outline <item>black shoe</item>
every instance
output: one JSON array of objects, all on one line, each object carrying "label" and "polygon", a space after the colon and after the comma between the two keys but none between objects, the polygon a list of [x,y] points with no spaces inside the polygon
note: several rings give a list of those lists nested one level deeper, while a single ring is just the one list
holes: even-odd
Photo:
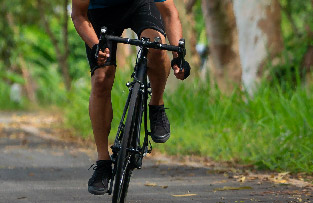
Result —
[{"label": "black shoe", "polygon": [[[100,160],[96,162],[96,166],[93,167],[94,172],[91,178],[89,179],[88,184],[88,189],[89,193],[96,195],[103,195],[108,192],[109,179],[110,180],[112,176],[112,161],[110,160]],[[90,167],[91,168],[93,165]]]},{"label": "black shoe", "polygon": [[166,115],[164,105],[157,106],[153,105],[149,105],[149,116],[150,120],[151,136],[152,140],[156,143],[164,143],[169,139],[170,135],[170,124],[168,119]]}]

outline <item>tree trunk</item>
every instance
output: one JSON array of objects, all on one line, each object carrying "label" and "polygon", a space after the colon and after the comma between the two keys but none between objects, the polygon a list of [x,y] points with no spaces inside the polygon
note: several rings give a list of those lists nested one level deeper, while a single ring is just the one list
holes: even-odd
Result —
[{"label": "tree trunk", "polygon": [[42,17],[41,19],[43,23],[43,26],[52,43],[54,47],[58,64],[61,70],[64,83],[67,90],[70,90],[71,84],[71,78],[69,72],[68,58],[69,54],[68,35],[68,13],[67,8],[68,4],[68,0],[64,0],[63,5],[63,16],[64,20],[63,24],[62,33],[63,41],[63,45],[57,38],[52,31],[50,27],[50,23],[49,22],[45,16],[44,9],[46,5],[41,1],[43,0],[37,0],[37,7]]},{"label": "tree trunk", "polygon": [[192,12],[192,9],[195,4],[197,1],[198,0],[186,0],[185,5],[186,13],[189,14]]},{"label": "tree trunk", "polygon": [[308,47],[306,53],[303,58],[302,63],[303,70],[306,72],[308,72],[312,71],[313,67],[313,47],[312,45],[308,45]]},{"label": "tree trunk", "polygon": [[25,82],[24,87],[25,85],[26,94],[28,99],[34,104],[38,103],[37,102],[35,90],[32,78],[27,68],[26,62],[25,62],[24,58],[20,55],[19,54],[20,68],[21,72]]},{"label": "tree trunk", "polygon": [[279,4],[277,0],[238,0],[234,2],[234,7],[239,33],[239,46],[241,62],[243,71],[242,76],[243,84],[250,94],[252,94],[255,88],[257,83],[264,73],[264,65],[267,59],[273,60],[281,51],[283,48],[283,44],[281,32],[281,13]]},{"label": "tree trunk", "polygon": [[[20,71],[25,82],[23,85],[26,91],[26,95],[29,100],[33,103],[37,103],[36,98],[35,90],[32,79],[27,68],[26,63],[22,55],[22,53],[21,53],[19,54],[18,54],[17,58],[19,62],[18,65],[18,71]],[[12,30],[14,36],[12,37],[19,36],[20,34],[18,27],[16,25],[13,14],[7,13],[6,18],[8,24]]]},{"label": "tree trunk", "polygon": [[233,5],[231,0],[202,0],[202,10],[204,15],[206,26],[207,36],[209,40],[210,51],[209,60],[211,61],[210,66],[211,71],[210,72],[212,81],[216,83],[223,92],[228,92],[232,90],[234,85],[240,85],[241,79],[241,69],[239,56],[238,43],[238,34],[237,34],[235,17],[233,11]]},{"label": "tree trunk", "polygon": [[[305,74],[305,79],[307,83],[312,83],[313,79],[311,74],[313,70],[313,46],[312,44],[308,44],[308,47],[306,53],[303,58],[302,63],[302,69]],[[313,32],[310,28],[310,26],[307,26],[306,28],[308,35],[308,39],[313,39]],[[313,8],[313,0],[311,2]]]},{"label": "tree trunk", "polygon": [[65,85],[67,90],[70,90],[71,86],[71,79],[69,71],[69,66],[68,62],[69,52],[68,33],[68,18],[69,20],[68,12],[67,8],[69,3],[69,0],[64,0],[63,5],[63,30],[64,52],[60,62],[61,66],[62,73],[64,78]]},{"label": "tree trunk", "polygon": [[[313,45],[310,43],[308,43],[306,52],[302,59],[301,70],[301,75],[306,83],[311,84],[313,79],[312,74],[311,74],[313,70]],[[309,39],[313,39],[313,33],[312,29],[311,31],[309,26],[306,27],[307,33],[307,38]],[[313,5],[313,2],[312,3]]]}]

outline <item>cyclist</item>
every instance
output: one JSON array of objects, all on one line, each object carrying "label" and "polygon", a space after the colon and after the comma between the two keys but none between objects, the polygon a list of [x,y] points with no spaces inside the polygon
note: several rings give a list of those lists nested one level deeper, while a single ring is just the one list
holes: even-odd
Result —
[{"label": "cyclist", "polygon": [[[125,28],[130,28],[136,33],[139,38],[146,37],[152,40],[157,37],[161,37],[161,42],[165,44],[165,30],[169,41],[173,45],[177,45],[182,36],[182,29],[177,10],[174,4],[173,0],[72,0],[72,19],[78,33],[86,44],[86,50],[87,56],[91,70],[91,82],[92,86],[89,105],[89,112],[98,154],[98,160],[94,169],[95,170],[88,182],[88,191],[93,194],[97,195],[101,195],[107,192],[109,179],[111,178],[112,166],[108,150],[108,136],[110,131],[113,114],[111,99],[111,91],[114,80],[116,68],[116,43],[108,42],[104,51],[100,51],[97,58],[95,56],[99,41],[100,30],[102,26],[106,26],[114,35],[120,36]],[[189,75],[189,64],[185,61],[182,66],[184,67],[183,72],[179,68],[179,62],[177,53],[173,53],[173,59],[171,64],[166,52],[158,50],[150,49],[148,56],[148,74],[152,90],[152,96],[149,105],[149,112],[151,131],[151,136],[154,142],[159,143],[164,143],[170,138],[170,125],[164,109],[163,94],[167,79],[170,71],[170,67],[174,68],[174,73],[177,78],[183,80]]]}]

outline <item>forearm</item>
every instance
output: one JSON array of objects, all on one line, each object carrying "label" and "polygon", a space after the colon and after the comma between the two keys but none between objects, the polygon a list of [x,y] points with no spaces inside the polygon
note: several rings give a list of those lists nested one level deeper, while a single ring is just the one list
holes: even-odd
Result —
[{"label": "forearm", "polygon": [[92,25],[88,19],[87,16],[72,16],[72,19],[76,30],[85,43],[91,48],[93,47],[93,45],[97,44],[99,41],[97,36]]},{"label": "forearm", "polygon": [[[163,19],[165,26],[165,30],[167,34],[168,39],[170,44],[173,45],[177,46],[179,42],[179,40],[183,38],[182,30],[182,26],[179,17],[178,12],[174,12],[163,18]],[[177,53],[175,52],[173,52],[173,56],[176,57],[177,57]]]}]

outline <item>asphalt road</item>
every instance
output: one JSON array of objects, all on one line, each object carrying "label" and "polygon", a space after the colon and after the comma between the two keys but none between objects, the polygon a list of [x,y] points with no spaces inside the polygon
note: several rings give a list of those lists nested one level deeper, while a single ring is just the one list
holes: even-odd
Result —
[{"label": "asphalt road", "polygon": [[[1,115],[0,120],[0,202],[10,203],[21,202],[62,202],[66,203],[73,202],[110,202],[112,197],[107,195],[101,196],[95,196],[87,193],[87,182],[92,173],[88,168],[94,161],[95,154],[80,143],[65,141],[49,132],[49,129],[27,125],[26,121],[21,122],[13,121],[11,115]],[[312,190],[288,185],[275,184],[268,181],[251,180],[240,182],[220,171],[207,167],[197,167],[174,164],[170,161],[147,158],[144,162],[143,169],[135,171],[131,180],[127,202],[159,203],[176,202],[210,202],[214,203],[221,202],[311,202],[313,198]]]}]

